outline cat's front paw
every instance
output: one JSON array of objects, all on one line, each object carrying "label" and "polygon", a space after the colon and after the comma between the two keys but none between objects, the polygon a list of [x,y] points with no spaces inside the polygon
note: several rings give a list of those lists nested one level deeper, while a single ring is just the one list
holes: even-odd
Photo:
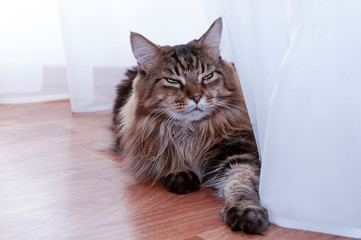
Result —
[{"label": "cat's front paw", "polygon": [[225,222],[230,226],[233,231],[243,231],[249,234],[259,234],[265,230],[269,224],[268,219],[268,214],[267,210],[263,207],[259,205],[252,205],[245,207],[233,207],[223,210],[222,215]]},{"label": "cat's front paw", "polygon": [[179,194],[185,194],[199,189],[200,183],[200,182],[197,176],[194,172],[190,171],[180,171],[182,172],[178,172],[172,173],[165,177],[161,179],[161,181],[163,185],[168,191]]}]

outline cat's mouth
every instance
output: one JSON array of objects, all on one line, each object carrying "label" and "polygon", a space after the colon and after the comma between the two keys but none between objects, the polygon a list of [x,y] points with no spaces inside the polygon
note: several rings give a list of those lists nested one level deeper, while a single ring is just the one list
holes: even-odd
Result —
[{"label": "cat's mouth", "polygon": [[195,108],[188,113],[193,112],[201,112],[205,111],[201,109],[197,107]]},{"label": "cat's mouth", "polygon": [[194,108],[189,110],[184,113],[186,114],[195,114],[204,112],[205,111],[197,106],[195,107]]},{"label": "cat's mouth", "polygon": [[194,108],[189,110],[185,112],[184,111],[184,116],[185,116],[187,120],[191,121],[195,121],[200,120],[206,116],[207,114],[205,110],[198,107],[194,107]]}]

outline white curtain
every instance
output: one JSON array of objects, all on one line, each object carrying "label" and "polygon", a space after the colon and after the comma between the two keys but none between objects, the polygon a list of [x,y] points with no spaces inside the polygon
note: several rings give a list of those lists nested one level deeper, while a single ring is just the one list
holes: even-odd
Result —
[{"label": "white curtain", "polygon": [[256,135],[262,159],[262,167],[260,193],[262,203],[269,211],[270,221],[282,226],[351,237],[361,238],[361,72],[361,1],[355,0],[342,1],[336,0],[270,0],[266,1],[242,0],[216,0],[204,5],[212,8],[211,14],[222,15],[225,21],[229,39],[225,39],[233,51],[233,57],[244,90],[247,105]]},{"label": "white curtain", "polygon": [[84,112],[111,109],[115,95],[115,86],[124,76],[125,69],[136,64],[132,55],[129,40],[130,31],[139,32],[157,44],[166,45],[182,44],[201,36],[209,27],[206,19],[201,0],[186,0],[179,2],[160,0],[149,1],[145,0],[120,1],[115,0],[13,0],[0,2],[0,103],[16,103],[42,101],[70,98],[73,112]]}]

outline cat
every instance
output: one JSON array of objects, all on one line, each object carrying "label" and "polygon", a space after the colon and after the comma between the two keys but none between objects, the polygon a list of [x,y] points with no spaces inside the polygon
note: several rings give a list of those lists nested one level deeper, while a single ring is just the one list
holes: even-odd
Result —
[{"label": "cat", "polygon": [[243,97],[239,80],[233,65],[223,60],[220,55],[219,48],[222,30],[222,19],[218,18],[199,40],[194,40],[185,45],[169,46],[159,46],[137,33],[132,32],[130,37],[132,50],[137,62],[138,66],[128,70],[126,79],[117,86],[117,96],[113,110],[113,123],[116,139],[116,146],[125,156],[125,161],[132,174],[142,180],[160,181],[168,191],[179,194],[185,194],[197,190],[201,186],[212,187],[223,202],[221,217],[232,230],[241,230],[247,233],[260,233],[268,227],[268,212],[260,203],[258,191],[260,168],[257,147]]}]

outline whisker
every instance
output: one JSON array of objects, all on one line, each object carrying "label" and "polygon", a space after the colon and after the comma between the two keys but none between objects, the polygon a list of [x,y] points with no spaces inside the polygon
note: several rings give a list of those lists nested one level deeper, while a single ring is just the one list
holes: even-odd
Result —
[{"label": "whisker", "polygon": [[[176,116],[180,113],[172,111],[172,113],[167,117],[165,122],[164,122],[161,124],[165,127],[169,127],[166,125],[170,124],[169,125],[173,122],[177,120]],[[157,155],[152,158],[156,159],[159,158],[164,152],[165,148],[162,149],[164,150],[156,151],[157,153]],[[164,139],[165,136],[161,133],[160,136],[160,144],[157,145],[163,145]],[[169,110],[171,109],[166,109]]]},{"label": "whisker", "polygon": [[223,118],[223,116],[220,111],[222,109],[220,108],[216,105],[217,106],[213,106],[215,107],[214,112],[219,116]]},{"label": "whisker", "polygon": [[244,100],[244,98],[240,97],[234,97],[222,96],[218,96],[219,99],[227,99],[240,100]]},{"label": "whisker", "polygon": [[[166,108],[165,109],[161,111],[157,114],[151,117],[147,122],[142,134],[141,143],[142,149],[144,146],[144,140],[145,134],[148,129],[153,122],[157,119],[164,113],[168,110],[170,109]],[[161,110],[158,108],[154,110],[149,114],[148,114],[147,118],[157,111]]]},{"label": "whisker", "polygon": [[175,121],[177,119],[175,117],[177,116],[177,112],[173,111],[172,110],[172,114],[169,116],[168,116],[166,121],[164,125],[166,126],[171,123]]},{"label": "whisker", "polygon": [[230,107],[237,108],[241,110],[244,110],[242,107],[238,106],[228,103],[221,102],[217,101],[216,103],[218,103],[223,106],[226,107]]},{"label": "whisker", "polygon": [[[243,120],[248,121],[248,118],[243,114],[246,113],[245,109],[242,108],[238,106],[236,106],[232,104],[224,103],[225,102],[216,101],[215,104],[217,106],[223,107],[227,109],[236,117],[240,120]],[[236,110],[241,110],[239,111],[234,111]]]}]

